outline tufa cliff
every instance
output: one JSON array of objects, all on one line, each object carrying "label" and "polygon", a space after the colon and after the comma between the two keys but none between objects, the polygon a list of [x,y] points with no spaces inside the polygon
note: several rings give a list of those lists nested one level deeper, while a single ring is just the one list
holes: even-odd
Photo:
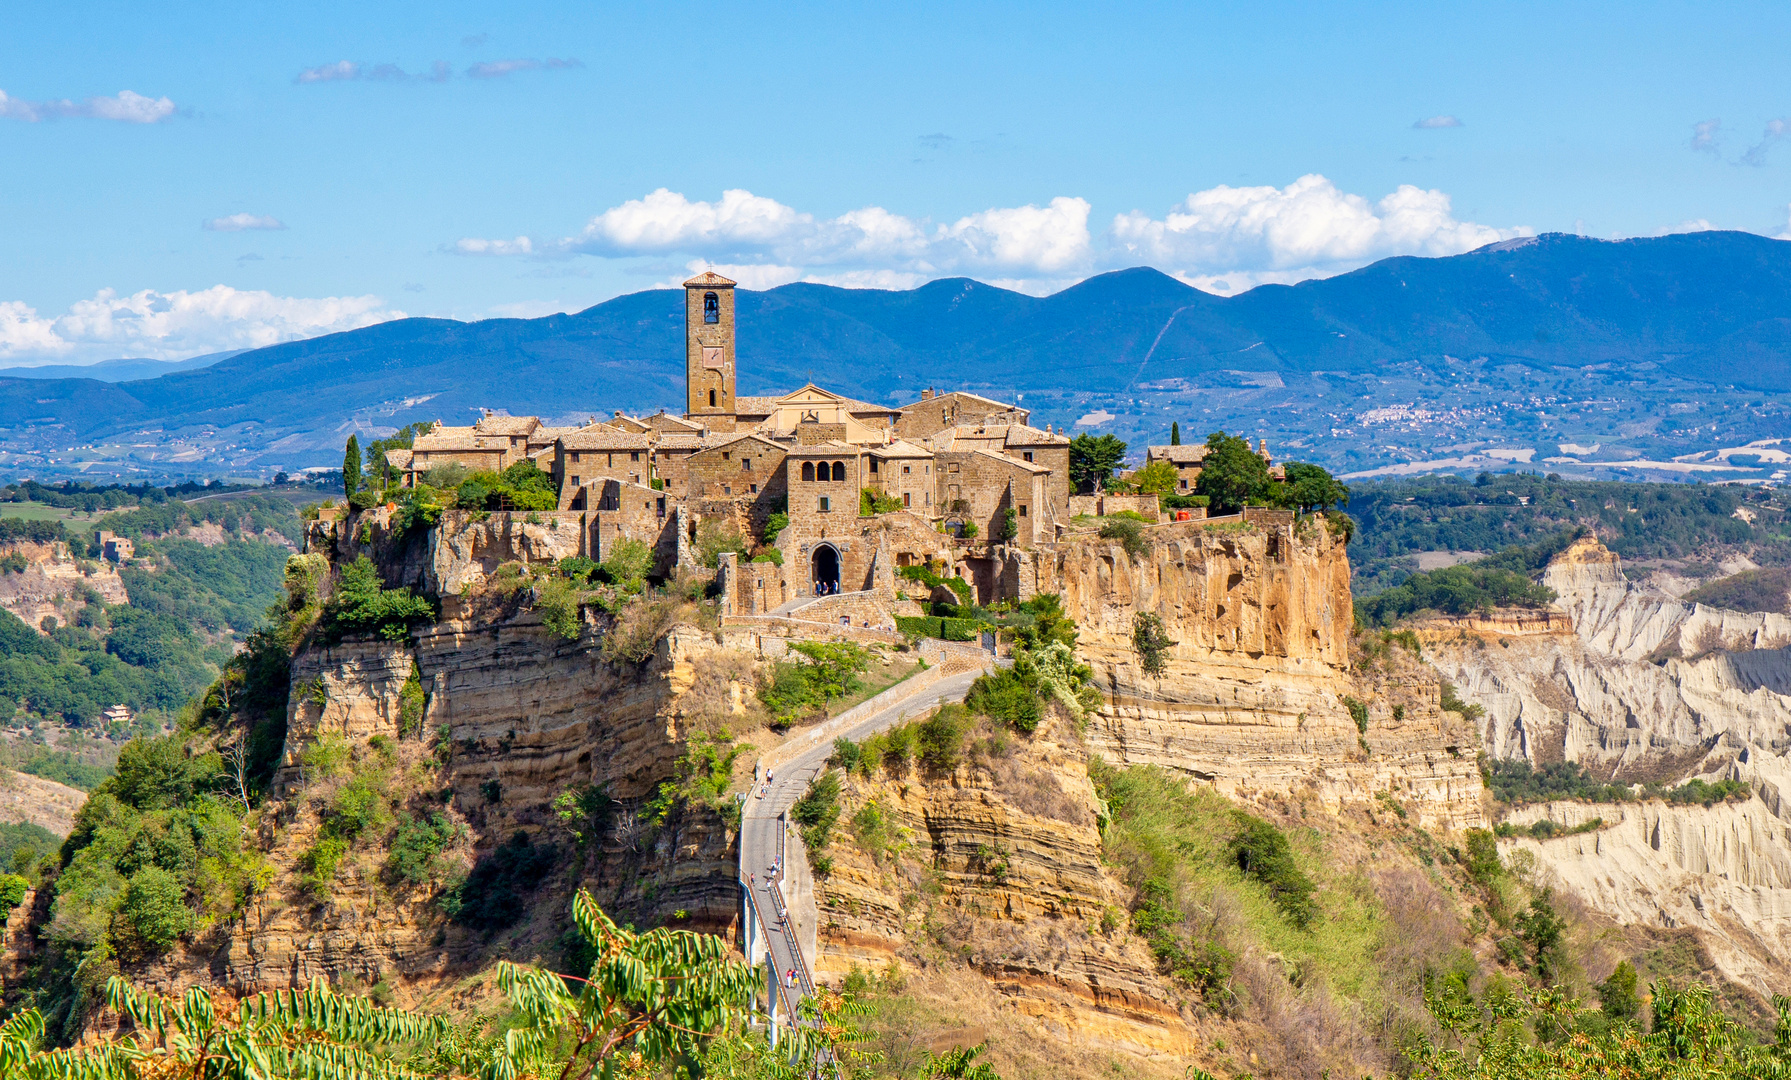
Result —
[{"label": "tufa cliff", "polygon": [[1553,560],[1541,577],[1558,595],[1554,611],[1499,612],[1483,617],[1431,620],[1416,626],[1428,659],[1484,710],[1483,737],[1489,755],[1543,766],[1564,762],[1582,765],[1597,779],[1630,785],[1732,780],[1743,784],[1743,800],[1706,806],[1647,800],[1615,804],[1557,803],[1514,809],[1508,820],[1522,826],[1546,818],[1565,828],[1600,823],[1581,835],[1507,842],[1535,854],[1540,874],[1618,924],[1696,931],[1714,966],[1727,978],[1762,993],[1783,992],[1791,983],[1791,807],[1784,799],[1791,777],[1791,620],[1781,615],[1726,611],[1689,603],[1625,578],[1617,557],[1591,537],[1577,541]]}]

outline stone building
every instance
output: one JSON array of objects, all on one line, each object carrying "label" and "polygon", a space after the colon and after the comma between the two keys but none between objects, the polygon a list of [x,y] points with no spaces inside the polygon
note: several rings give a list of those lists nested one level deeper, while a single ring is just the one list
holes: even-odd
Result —
[{"label": "stone building", "polygon": [[1190,494],[1202,470],[1201,464],[1208,450],[1204,444],[1190,445],[1154,445],[1147,448],[1147,464],[1160,461],[1170,463],[1178,473],[1177,493]]},{"label": "stone building", "polygon": [[[1207,453],[1207,447],[1203,443],[1192,445],[1155,445],[1148,447],[1146,463],[1167,462],[1176,469],[1178,476],[1176,494],[1191,494],[1202,471],[1202,463]],[[1273,462],[1265,439],[1259,439],[1258,454],[1269,467],[1271,476],[1280,480],[1284,475],[1284,466],[1277,465]]]},{"label": "stone building", "polygon": [[923,390],[920,401],[901,407],[896,431],[902,438],[918,440],[952,427],[988,424],[1004,426],[1014,424],[1024,425],[1030,423],[1030,410],[963,391],[939,394],[933,389]]},{"label": "stone building", "polygon": [[708,430],[733,430],[735,412],[735,282],[711,271],[686,281],[687,418],[701,422]]},{"label": "stone building", "polygon": [[599,425],[575,431],[556,440],[554,458],[551,470],[565,502],[577,488],[610,479],[620,480],[639,485],[650,485],[653,443],[649,436]]},{"label": "stone building", "polygon": [[866,448],[866,486],[881,494],[899,499],[903,509],[930,517],[935,503],[934,454],[930,449],[904,440],[898,440],[885,445]]},{"label": "stone building", "polygon": [[[923,392],[919,401],[898,407],[858,400],[810,383],[782,395],[737,395],[735,282],[709,271],[685,282],[686,410],[638,417],[621,413],[575,428],[545,426],[536,418],[486,415],[468,428],[440,424],[388,457],[412,485],[432,467],[448,463],[497,472],[519,460],[537,460],[560,488],[559,510],[587,514],[590,556],[601,560],[620,540],[637,539],[654,545],[662,573],[692,557],[702,530],[736,529],[752,549],[749,557],[727,560],[730,606],[738,612],[765,613],[823,598],[851,617],[883,626],[895,600],[896,568],[932,562],[995,589],[1014,574],[1008,553],[1050,543],[1070,521],[1069,438],[1059,431],[1031,426],[1030,410],[968,392]],[[789,520],[768,548],[763,541],[767,521],[781,511]],[[868,492],[896,510],[861,515],[862,494]]]}]

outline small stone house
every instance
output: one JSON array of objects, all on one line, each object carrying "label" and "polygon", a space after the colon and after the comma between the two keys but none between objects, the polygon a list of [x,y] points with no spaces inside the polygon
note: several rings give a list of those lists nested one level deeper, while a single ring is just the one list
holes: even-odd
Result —
[{"label": "small stone house", "polygon": [[611,479],[650,487],[652,458],[652,441],[647,435],[621,431],[600,425],[561,436],[556,442],[552,472],[555,481],[562,491],[562,502],[569,490]]},{"label": "small stone house", "polygon": [[866,486],[882,494],[899,498],[903,509],[925,516],[933,515],[935,498],[933,470],[934,454],[928,448],[903,440],[899,440],[886,445],[866,448]]},{"label": "small stone house", "polygon": [[918,440],[952,427],[982,424],[1029,424],[1031,411],[971,393],[961,391],[939,394],[929,388],[923,391],[919,401],[901,407],[895,426],[896,434],[904,439]]}]

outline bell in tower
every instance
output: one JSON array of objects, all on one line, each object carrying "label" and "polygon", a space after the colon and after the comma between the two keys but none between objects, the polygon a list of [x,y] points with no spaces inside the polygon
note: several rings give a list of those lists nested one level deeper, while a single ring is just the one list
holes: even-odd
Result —
[{"label": "bell in tower", "polygon": [[687,393],[687,417],[719,430],[732,430],[735,411],[735,331],[734,282],[711,271],[686,281]]}]

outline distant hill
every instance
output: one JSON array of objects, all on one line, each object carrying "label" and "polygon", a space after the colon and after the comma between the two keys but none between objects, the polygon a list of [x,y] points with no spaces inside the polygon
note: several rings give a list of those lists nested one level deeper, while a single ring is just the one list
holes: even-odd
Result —
[{"label": "distant hill", "polygon": [[[899,293],[798,284],[739,295],[741,393],[777,392],[812,380],[879,403],[911,400],[926,385],[973,388],[1001,396],[1063,389],[1124,395],[1131,387],[1221,372],[1373,372],[1390,363],[1416,362],[1442,369],[1450,356],[1535,368],[1611,364],[1649,380],[1667,376],[1767,390],[1791,389],[1791,243],[1733,231],[1609,242],[1559,234],[1509,242],[1448,258],[1393,258],[1328,280],[1260,287],[1235,297],[1210,296],[1147,267],[1104,274],[1044,299],[951,278]],[[422,317],[246,352],[204,367],[143,380],[0,378],[0,413],[86,440],[134,430],[254,425],[244,437],[252,447],[279,444],[281,466],[324,463],[354,421],[388,427],[423,418],[465,419],[481,406],[557,417],[604,409],[680,409],[682,402],[681,298],[674,289],[619,297],[575,314],[466,323]]]},{"label": "distant hill", "polygon": [[240,354],[243,350],[233,350],[172,361],[141,358],[127,358],[102,361],[87,365],[52,365],[0,368],[0,378],[51,379],[72,378],[116,382],[150,379],[166,374],[203,368]]}]

